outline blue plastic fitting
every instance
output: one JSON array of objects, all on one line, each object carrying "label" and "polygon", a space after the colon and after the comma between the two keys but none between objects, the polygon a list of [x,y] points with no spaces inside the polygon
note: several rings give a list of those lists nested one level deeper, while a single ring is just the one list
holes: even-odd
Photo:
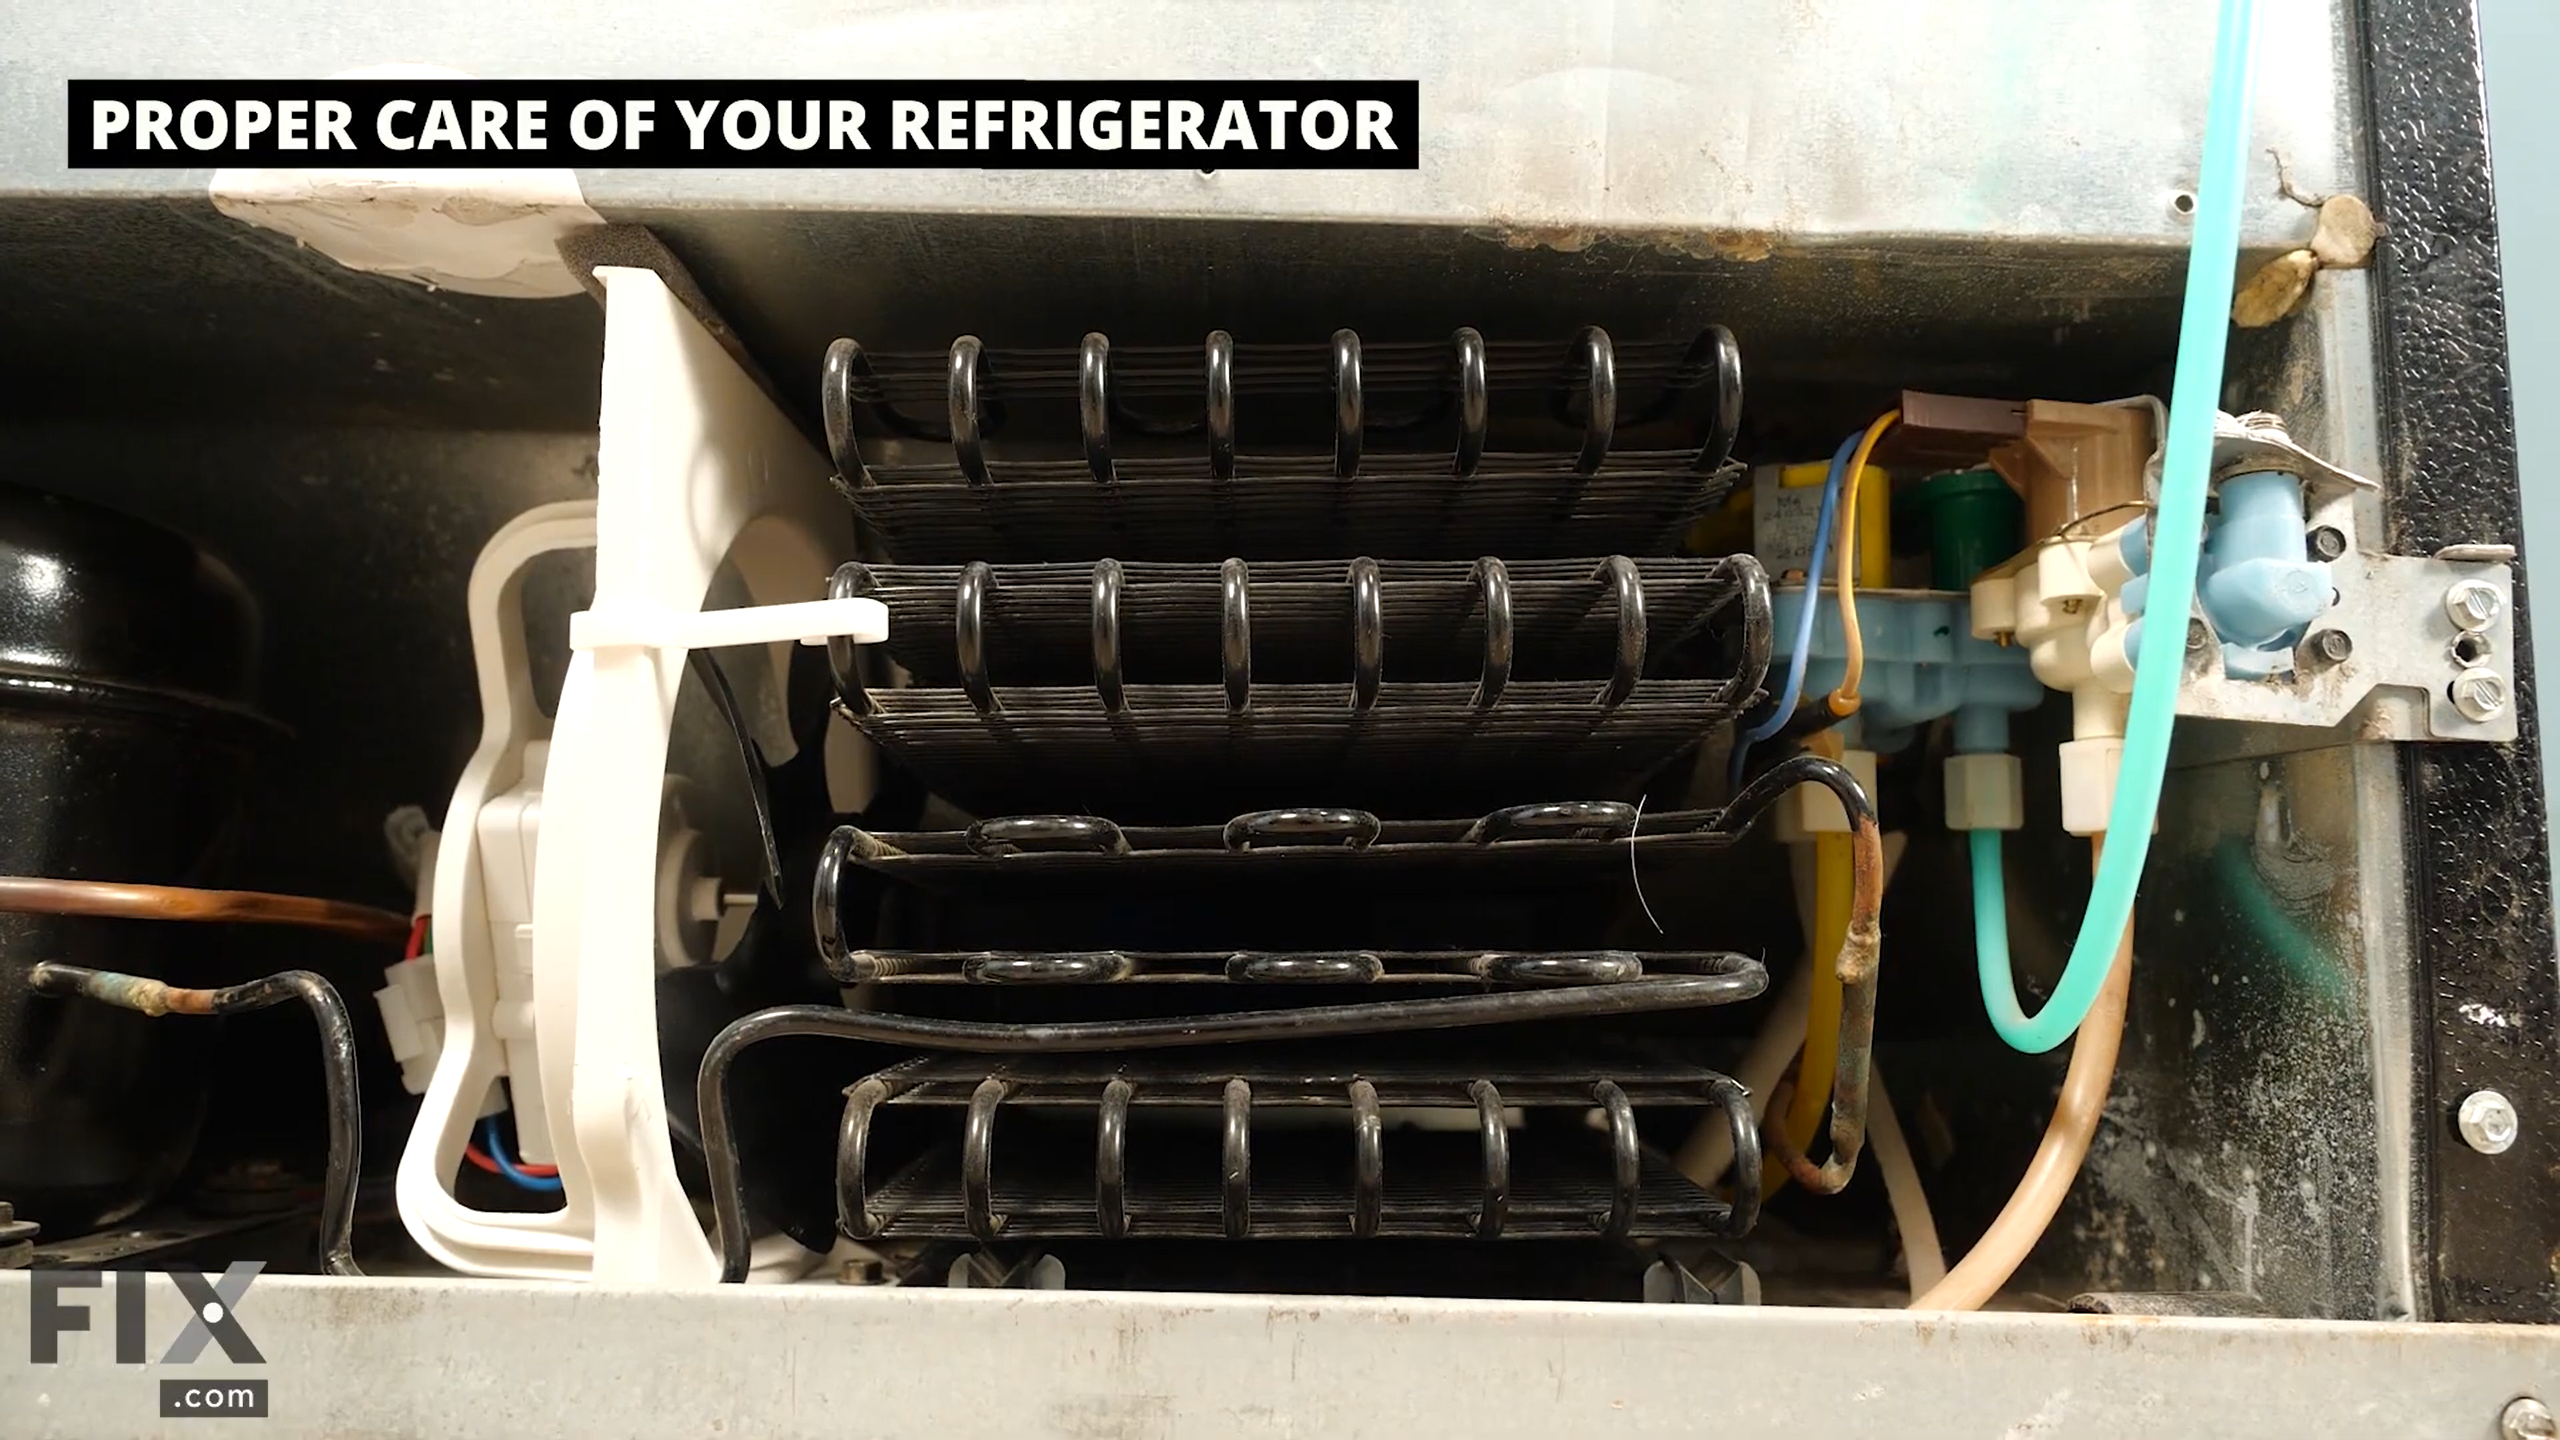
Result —
[{"label": "blue plastic fitting", "polygon": [[[1969,596],[1962,592],[1916,591],[1860,591],[1857,601],[1866,656],[1859,721],[1863,747],[1885,754],[1904,747],[1917,727],[1949,714],[1958,716],[1958,747],[1979,750],[2006,749],[2006,713],[2036,708],[2046,693],[2022,647],[2004,647],[1971,635]],[[1845,638],[1836,603],[1819,609],[1811,635],[1804,693],[1819,694],[1837,685],[1846,671]],[[1776,660],[1791,660],[1805,589],[1799,586],[1774,591],[1771,602]],[[1963,742],[1968,722],[1981,734],[1997,733],[1998,742],[1969,748]],[[1996,723],[1996,732],[1978,728]]]},{"label": "blue plastic fitting", "polygon": [[2147,516],[2138,522],[2128,526],[2120,534],[2117,543],[2120,557],[2128,571],[2137,576],[2146,575],[2150,568],[2150,522]]},{"label": "blue plastic fitting", "polygon": [[2009,749],[2010,727],[2010,709],[1995,704],[1968,704],[1958,708],[1954,715],[1953,740],[1956,751],[1961,754],[2005,753]]},{"label": "blue plastic fitting", "polygon": [[2231,476],[2219,485],[2219,518],[2206,541],[2199,569],[2199,594],[2206,615],[2221,640],[2226,675],[2254,679],[2289,672],[2305,627],[2328,607],[2333,593],[2328,564],[2306,558],[2303,489],[2298,476],[2282,472],[2257,472]]}]

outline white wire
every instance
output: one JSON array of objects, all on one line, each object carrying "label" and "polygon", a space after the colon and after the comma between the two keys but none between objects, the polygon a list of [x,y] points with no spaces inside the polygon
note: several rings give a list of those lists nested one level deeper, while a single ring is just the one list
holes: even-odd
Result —
[{"label": "white wire", "polygon": [[1904,1248],[1912,1297],[1916,1299],[1945,1277],[1947,1266],[1928,1199],[1905,1135],[1878,1070],[1871,1067],[1869,1075],[1870,1110],[1867,1136]]},{"label": "white wire", "polygon": [[1638,866],[1636,841],[1646,797],[1640,796],[1635,808],[1635,819],[1628,832],[1629,855],[1631,884],[1647,919],[1659,934],[1667,933],[1652,910],[1642,890],[1641,877]]},{"label": "white wire", "polygon": [[[1802,1045],[1809,1013],[1811,965],[1794,966],[1733,1077],[1748,1090],[1750,1110],[1755,1123],[1764,1118],[1774,1089]],[[1677,1169],[1695,1183],[1708,1188],[1722,1183],[1734,1157],[1731,1127],[1709,1112],[1707,1121],[1694,1128],[1675,1161]]]}]

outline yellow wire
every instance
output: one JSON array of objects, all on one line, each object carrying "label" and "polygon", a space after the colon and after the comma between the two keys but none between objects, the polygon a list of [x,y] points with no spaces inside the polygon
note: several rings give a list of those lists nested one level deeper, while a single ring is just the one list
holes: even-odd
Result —
[{"label": "yellow wire", "polygon": [[[1833,961],[1845,942],[1853,900],[1854,868],[1852,840],[1847,833],[1819,833],[1814,836],[1815,886],[1808,963],[1812,965],[1806,1036],[1788,1109],[1781,1121],[1783,1132],[1799,1154],[1808,1149],[1829,1106],[1844,993]],[[1842,681],[1827,699],[1833,715],[1845,718],[1860,709],[1865,650],[1856,612],[1855,587],[1859,560],[1865,549],[1858,525],[1858,505],[1864,474],[1876,444],[1901,418],[1895,408],[1873,420],[1855,449],[1843,479],[1835,574],[1845,641],[1846,668]],[[1763,1196],[1783,1186],[1787,1172],[1775,1160],[1764,1161]],[[1835,732],[1815,736],[1807,750],[1840,759],[1841,745]],[[1808,604],[1819,591],[1815,579],[1808,576]]]},{"label": "yellow wire", "polygon": [[[1881,437],[1901,419],[1898,407],[1881,414],[1866,430],[1850,462],[1843,482],[1836,570],[1836,585],[1844,635],[1846,664],[1844,677],[1826,701],[1835,717],[1854,715],[1862,703],[1860,692],[1865,658],[1855,599],[1857,560],[1863,549],[1858,524],[1858,503],[1869,458]],[[1885,577],[1870,576],[1871,583],[1882,583]]]},{"label": "yellow wire", "polygon": [[[1844,993],[1834,962],[1846,938],[1854,890],[1852,838],[1847,833],[1822,833],[1813,836],[1815,873],[1813,927],[1807,960],[1812,967],[1805,1038],[1782,1130],[1798,1153],[1807,1152],[1828,1108],[1837,1058],[1837,1040]],[[1772,1160],[1764,1162],[1763,1193],[1772,1193],[1787,1179],[1783,1166]]]},{"label": "yellow wire", "polygon": [[[1805,1045],[1800,1054],[1795,1085],[1783,1125],[1784,1133],[1799,1154],[1808,1149],[1830,1103],[1843,991],[1832,961],[1844,944],[1853,900],[1853,852],[1850,836],[1842,832],[1815,835],[1815,887],[1811,985]],[[1886,411],[1869,424],[1850,460],[1843,482],[1835,575],[1845,643],[1845,676],[1827,699],[1833,715],[1846,718],[1860,709],[1864,654],[1855,596],[1858,563],[1867,548],[1859,527],[1858,504],[1869,459],[1880,438],[1900,420],[1899,408]],[[1784,1182],[1784,1169],[1771,1162],[1764,1167],[1764,1195]],[[1809,577],[1808,599],[1819,590]],[[1829,751],[1838,759],[1836,738]]]}]

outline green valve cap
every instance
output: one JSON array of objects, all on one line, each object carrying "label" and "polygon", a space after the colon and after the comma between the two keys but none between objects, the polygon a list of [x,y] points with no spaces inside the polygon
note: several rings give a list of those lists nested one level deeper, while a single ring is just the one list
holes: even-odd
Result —
[{"label": "green valve cap", "polygon": [[1987,468],[1934,475],[1910,492],[1907,502],[1924,516],[1932,546],[1932,587],[1943,590],[1966,590],[1983,571],[2011,557],[2019,548],[2023,514],[2022,502],[1997,473]]}]

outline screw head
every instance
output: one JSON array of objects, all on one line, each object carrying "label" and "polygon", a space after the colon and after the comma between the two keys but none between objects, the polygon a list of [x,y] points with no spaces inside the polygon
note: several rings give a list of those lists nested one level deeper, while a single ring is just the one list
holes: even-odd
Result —
[{"label": "screw head", "polygon": [[2210,648],[2212,641],[2212,631],[2203,620],[2191,618],[2188,623],[2186,637],[2187,648],[2191,651],[2200,651]]},{"label": "screw head", "polygon": [[2535,1397],[2525,1396],[2511,1400],[2500,1416],[2500,1433],[2503,1440],[2552,1440],[2560,1435],[2560,1422],[2556,1422],[2552,1411]]},{"label": "screw head", "polygon": [[2518,1138],[2520,1119],[2511,1101],[2497,1090],[2483,1089],[2465,1096],[2457,1108],[2456,1121],[2458,1131],[2469,1146],[2483,1155],[2499,1155],[2510,1149]]},{"label": "screw head", "polygon": [[2313,560],[2327,563],[2343,557],[2347,547],[2346,537],[2334,526],[2320,526],[2309,531],[2306,540],[2307,555]]},{"label": "screw head", "polygon": [[2467,579],[2456,583],[2447,590],[2444,601],[2447,614],[2458,628],[2469,631],[2487,628],[2499,617],[2503,604],[2503,598],[2496,587],[2485,580]]},{"label": "screw head", "polygon": [[2476,723],[2485,723],[2500,716],[2508,706],[2509,691],[2506,679],[2496,671],[2477,667],[2461,672],[2448,686],[2448,696],[2455,709],[2466,719]]},{"label": "screw head", "polygon": [[2317,663],[2336,664],[2346,661],[2353,653],[2353,640],[2345,631],[2330,629],[2313,633],[2305,642],[2305,655]]}]

